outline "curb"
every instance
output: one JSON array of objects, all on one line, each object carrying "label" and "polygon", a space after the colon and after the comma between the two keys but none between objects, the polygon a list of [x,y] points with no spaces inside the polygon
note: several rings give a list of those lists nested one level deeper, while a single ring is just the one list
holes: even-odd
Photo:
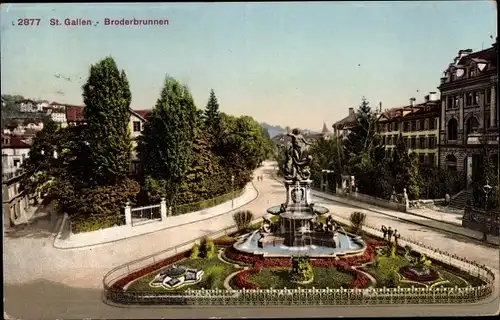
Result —
[{"label": "curb", "polygon": [[[330,199],[320,195],[315,195],[316,197],[324,199],[329,201],[334,202],[345,204],[365,210],[370,211],[389,217],[393,218],[413,224],[449,233],[457,235],[477,241],[478,243],[489,247],[498,248],[498,245],[489,241],[485,242],[481,241],[481,240],[474,237],[442,228],[431,226],[421,223],[409,220],[399,217],[395,216],[372,209],[368,208],[358,205],[350,203],[346,201]],[[423,217],[426,218],[428,217]]]},{"label": "curb", "polygon": [[173,226],[167,226],[163,228],[149,232],[141,234],[135,235],[129,237],[112,240],[96,244],[78,246],[68,247],[61,247],[55,244],[56,240],[60,235],[65,221],[65,217],[63,217],[63,222],[60,226],[59,231],[54,239],[52,244],[54,248],[61,250],[67,250],[84,249],[97,247],[121,241],[138,237],[150,234],[161,231],[195,223],[212,219],[229,213],[239,209],[255,201],[260,196],[260,192],[256,187],[253,181],[250,181],[251,185],[256,192],[256,194],[254,198],[243,204],[230,210],[213,216],[198,220],[188,222],[180,224]]}]

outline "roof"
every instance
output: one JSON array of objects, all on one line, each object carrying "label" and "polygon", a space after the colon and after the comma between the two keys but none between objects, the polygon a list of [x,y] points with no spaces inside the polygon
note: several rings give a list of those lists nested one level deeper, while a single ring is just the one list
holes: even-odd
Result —
[{"label": "roof", "polygon": [[437,104],[432,106],[427,106],[431,108],[426,108],[424,107],[419,109],[404,116],[405,119],[410,118],[424,118],[422,117],[433,115],[433,114],[438,115],[440,114],[440,106],[441,105]]},{"label": "roof", "polygon": [[146,109],[142,109],[144,110],[131,110],[133,111],[141,117],[146,120],[148,116],[149,116],[152,111],[153,110]]},{"label": "roof", "polygon": [[[402,116],[402,111],[408,111],[415,112],[419,110],[424,106],[425,106],[425,103],[421,103],[413,106],[409,105],[392,108],[385,111],[381,114],[379,118],[379,121],[393,120],[398,118]],[[380,119],[382,117],[386,118],[384,119]],[[413,109],[414,111],[410,111]]]},{"label": "roof", "polygon": [[331,132],[329,131],[327,126],[325,122],[324,121],[323,127],[321,133],[323,134],[327,134]]},{"label": "roof", "polygon": [[498,64],[497,63],[497,53],[494,46],[480,51],[474,52],[464,56],[457,61],[457,64],[466,64],[465,62],[469,60],[474,60],[472,61],[480,62],[484,61],[486,62],[490,62],[494,65]]},{"label": "roof", "polygon": [[3,148],[18,149],[25,148],[29,149],[30,147],[31,146],[22,141],[19,137],[15,136],[5,135],[2,134],[2,142],[1,147]]},{"label": "roof", "polygon": [[[66,117],[68,122],[84,122],[85,118],[84,117],[84,106],[80,106],[66,105]],[[142,109],[144,110],[136,110],[130,109],[131,112],[136,115],[145,120],[146,120],[149,115],[152,111],[153,110]]]},{"label": "roof", "polygon": [[352,127],[356,125],[357,123],[357,117],[355,113],[353,114],[351,114],[337,122],[332,125],[332,127],[336,128],[343,127]]},{"label": "roof", "polygon": [[67,106],[66,109],[66,114],[67,122],[82,122],[86,119],[84,117],[83,106]]}]

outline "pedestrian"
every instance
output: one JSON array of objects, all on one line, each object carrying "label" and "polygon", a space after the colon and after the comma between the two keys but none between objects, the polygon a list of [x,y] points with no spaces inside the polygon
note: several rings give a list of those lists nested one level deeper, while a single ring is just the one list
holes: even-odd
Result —
[{"label": "pedestrian", "polygon": [[384,225],[382,225],[381,230],[383,234],[383,239],[386,240],[387,234],[388,231],[386,226]]},{"label": "pedestrian", "polygon": [[393,233],[392,227],[389,226],[388,231],[387,229],[388,237],[388,241],[391,242],[392,240],[392,236],[394,232]]}]

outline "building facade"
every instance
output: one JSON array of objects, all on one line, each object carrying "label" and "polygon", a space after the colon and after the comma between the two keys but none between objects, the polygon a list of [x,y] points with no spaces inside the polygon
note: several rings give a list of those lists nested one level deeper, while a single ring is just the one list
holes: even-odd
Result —
[{"label": "building facade", "polygon": [[410,105],[388,110],[382,113],[378,120],[379,131],[382,138],[382,142],[385,146],[387,156],[392,156],[399,136],[402,136],[403,140],[408,148],[410,153],[416,153],[422,165],[438,166],[438,143],[440,106],[436,92],[432,92],[425,97],[425,102],[418,104],[414,104],[414,98],[410,99]]},{"label": "building facade", "polygon": [[487,148],[496,154],[494,162],[498,163],[498,101],[496,96],[498,87],[497,62],[497,46],[495,42],[492,47],[474,53],[471,49],[461,50],[445,71],[438,88],[441,92],[441,112],[439,148],[440,152],[439,165],[444,168],[463,172],[468,186],[479,177],[483,160],[481,156],[482,149]]},{"label": "building facade", "polygon": [[348,116],[338,121],[332,125],[333,131],[333,135],[334,137],[343,138],[347,137],[350,131],[350,129],[354,127],[357,123],[357,117],[353,107],[349,108]]}]

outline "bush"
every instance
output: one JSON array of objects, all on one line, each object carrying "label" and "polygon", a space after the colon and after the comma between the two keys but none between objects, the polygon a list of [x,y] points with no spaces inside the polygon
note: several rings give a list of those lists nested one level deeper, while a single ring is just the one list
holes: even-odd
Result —
[{"label": "bush", "polygon": [[199,257],[200,251],[200,245],[198,244],[194,244],[190,252],[190,257],[191,259],[195,259]]},{"label": "bush", "polygon": [[238,231],[242,231],[247,229],[250,225],[254,217],[252,212],[248,210],[243,210],[245,211],[240,211],[236,212],[233,216],[233,218],[236,224]]},{"label": "bush", "polygon": [[187,213],[201,210],[215,206],[229,201],[234,198],[240,197],[244,193],[245,189],[235,190],[234,195],[232,193],[224,194],[220,196],[210,199],[204,200],[199,202],[184,204],[177,206],[173,206],[172,211],[173,215],[179,215]]},{"label": "bush", "polygon": [[212,239],[208,238],[206,239],[205,240],[203,246],[203,257],[208,259],[212,258],[216,256],[216,248],[214,243]]},{"label": "bush", "polygon": [[359,233],[358,234],[362,232],[362,228],[366,220],[366,214],[361,212],[356,212],[358,211],[354,212],[350,215],[350,221],[354,229],[355,233]]},{"label": "bush", "polygon": [[290,273],[290,280],[298,282],[303,282],[312,280],[314,277],[313,269],[309,257],[305,256],[296,256],[291,258],[291,262],[292,266]]}]

